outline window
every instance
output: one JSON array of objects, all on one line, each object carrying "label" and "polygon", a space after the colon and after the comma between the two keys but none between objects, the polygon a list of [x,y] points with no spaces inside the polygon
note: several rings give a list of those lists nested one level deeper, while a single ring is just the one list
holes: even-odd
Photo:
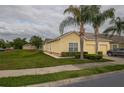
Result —
[{"label": "window", "polygon": [[78,52],[78,43],[69,43],[69,52]]},{"label": "window", "polygon": [[112,44],[112,49],[117,49],[118,48],[118,44]]}]

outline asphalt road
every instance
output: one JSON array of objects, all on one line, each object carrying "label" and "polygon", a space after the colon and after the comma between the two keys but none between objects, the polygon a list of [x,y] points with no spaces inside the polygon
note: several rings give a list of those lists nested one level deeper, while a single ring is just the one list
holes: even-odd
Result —
[{"label": "asphalt road", "polygon": [[103,76],[105,77],[100,77],[93,79],[86,80],[82,80],[79,82],[66,85],[60,87],[124,87],[124,71],[121,72],[115,73],[109,75]]}]

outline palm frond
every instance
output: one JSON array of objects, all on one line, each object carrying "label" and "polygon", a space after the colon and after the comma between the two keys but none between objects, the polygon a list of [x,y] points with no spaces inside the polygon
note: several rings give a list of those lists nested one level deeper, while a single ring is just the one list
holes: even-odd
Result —
[{"label": "palm frond", "polygon": [[107,10],[102,13],[102,15],[105,19],[109,18],[113,18],[114,17],[114,13],[115,9],[113,8],[111,8]]},{"label": "palm frond", "polygon": [[111,39],[113,37],[116,32],[116,30],[115,30],[112,32],[111,33],[109,36]]},{"label": "palm frond", "polygon": [[102,6],[92,6],[90,10],[91,10],[91,22],[93,26],[94,27],[99,26],[99,27],[109,18],[114,17],[114,9],[112,8],[105,11],[101,12],[100,7]]},{"label": "palm frond", "polygon": [[71,14],[75,17],[78,18],[76,17],[80,18],[80,8],[79,7],[70,5],[66,10],[65,8],[64,14],[67,13]]},{"label": "palm frond", "polygon": [[67,26],[74,25],[75,25],[75,26],[80,24],[78,23],[77,23],[76,19],[72,17],[67,17],[66,19],[61,22],[59,28],[60,34],[63,34],[64,32],[64,28]]},{"label": "palm frond", "polygon": [[110,23],[111,24],[115,24],[116,21],[114,17],[110,20],[109,24]]},{"label": "palm frond", "polygon": [[114,8],[111,8],[99,14],[97,18],[98,22],[99,25],[103,24],[107,19],[115,17],[114,16]]},{"label": "palm frond", "polygon": [[112,26],[110,27],[109,27],[103,31],[104,34],[108,34],[116,31],[117,30],[116,27]]},{"label": "palm frond", "polygon": [[93,18],[94,17],[99,13],[100,9],[101,6],[95,5],[93,5],[89,6],[91,5],[84,6],[86,5],[82,5],[81,8],[81,18],[84,22],[85,23],[90,23],[91,25]]},{"label": "palm frond", "polygon": [[123,18],[117,17],[115,18],[113,18],[110,22],[110,24],[114,24],[113,25],[116,29],[115,33],[120,36],[124,31],[124,20],[121,19]]}]

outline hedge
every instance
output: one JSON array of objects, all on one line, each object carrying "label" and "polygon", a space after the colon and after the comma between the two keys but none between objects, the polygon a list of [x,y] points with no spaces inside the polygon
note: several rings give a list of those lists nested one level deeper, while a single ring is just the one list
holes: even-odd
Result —
[{"label": "hedge", "polygon": [[[94,60],[98,60],[103,58],[103,53],[102,52],[98,52],[98,54],[88,54],[88,52],[84,52],[83,55],[84,53],[84,58]],[[77,59],[81,58],[80,57],[80,52],[62,52],[61,55],[63,57],[68,57],[73,56]]]},{"label": "hedge", "polygon": [[103,55],[99,54],[88,54],[84,55],[84,58],[94,60],[99,60],[103,58]]},{"label": "hedge", "polygon": [[[103,55],[99,54],[84,54],[84,58],[94,60],[99,60],[103,58]],[[80,55],[75,55],[75,58],[78,59],[80,58]]]},{"label": "hedge", "polygon": [[[62,52],[61,55],[63,57],[68,57],[73,56],[80,55],[80,52]],[[88,52],[84,52],[84,54],[88,54]]]},{"label": "hedge", "polygon": [[99,55],[103,55],[103,52],[99,51],[98,53]]}]

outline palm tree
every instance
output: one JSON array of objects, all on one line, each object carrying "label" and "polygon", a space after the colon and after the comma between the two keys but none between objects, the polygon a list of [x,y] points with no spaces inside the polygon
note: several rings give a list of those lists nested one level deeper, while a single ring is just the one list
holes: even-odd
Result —
[{"label": "palm tree", "polygon": [[[96,14],[96,11],[95,11],[93,7],[95,6],[86,6],[82,5],[78,6],[71,6],[73,5],[69,6],[66,10],[65,8],[64,14],[67,13],[72,14],[66,18],[66,19],[61,22],[59,29],[60,29],[60,33],[63,34],[64,29],[66,26],[73,25],[81,27],[80,28],[80,33],[79,31],[80,35],[80,59],[81,59],[85,58],[83,57],[84,47],[83,49],[84,43],[84,39],[85,33],[84,24],[88,23],[91,19],[92,15],[92,14]],[[93,13],[94,11],[95,13]]]},{"label": "palm tree", "polygon": [[95,51],[97,55],[98,53],[98,46],[99,40],[98,42],[99,29],[102,24],[109,18],[115,17],[114,16],[114,8],[111,8],[102,12],[101,13],[100,6],[93,6],[96,7],[97,11],[96,9],[97,13],[93,15],[92,20],[92,24],[94,29],[95,35],[95,45],[96,43],[95,47],[96,45]]},{"label": "palm tree", "polygon": [[110,22],[111,26],[106,29],[103,33],[108,34],[106,35],[111,34],[110,36],[114,36],[112,35],[117,34],[119,36],[121,36],[122,33],[124,33],[124,20],[123,20],[119,17],[115,18],[113,18]]}]

